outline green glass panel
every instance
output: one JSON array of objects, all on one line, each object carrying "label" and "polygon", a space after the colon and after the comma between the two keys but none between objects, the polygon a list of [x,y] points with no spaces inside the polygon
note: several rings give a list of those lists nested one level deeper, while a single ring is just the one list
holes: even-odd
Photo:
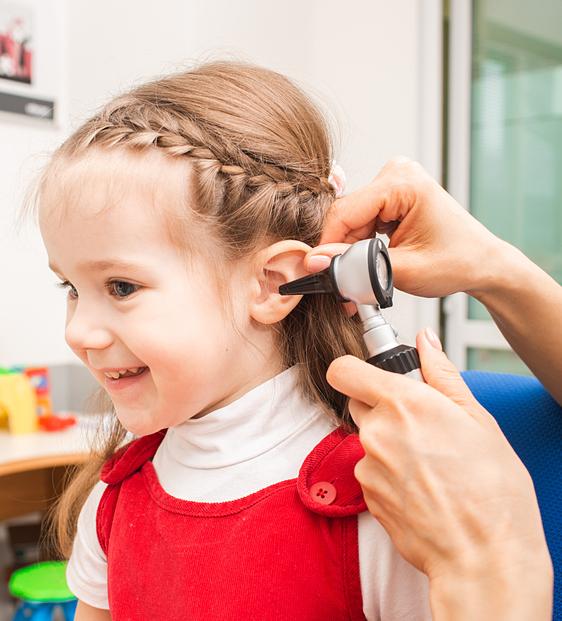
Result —
[{"label": "green glass panel", "polygon": [[532,375],[530,371],[526,366],[516,355],[513,351],[509,350],[474,348],[468,348],[467,353],[467,369],[474,369],[486,371],[505,373],[511,373],[521,375]]},{"label": "green glass panel", "polygon": [[[474,0],[473,16],[470,193],[470,211],[493,232],[517,247],[560,282],[562,282],[562,27],[562,2],[558,0],[542,0],[540,11],[532,0],[520,0],[515,8],[512,3],[493,0]],[[486,309],[474,300],[469,300],[468,317],[472,319],[490,319]]]},{"label": "green glass panel", "polygon": [[485,306],[473,298],[469,297],[468,300],[468,315],[469,319],[484,320],[488,320],[493,321]]}]

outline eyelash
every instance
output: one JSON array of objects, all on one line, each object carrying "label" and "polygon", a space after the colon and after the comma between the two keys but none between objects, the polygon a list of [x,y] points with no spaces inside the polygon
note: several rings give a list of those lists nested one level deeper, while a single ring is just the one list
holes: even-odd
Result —
[{"label": "eyelash", "polygon": [[[118,299],[125,299],[127,298],[140,289],[140,286],[121,280],[110,280],[105,283],[105,286],[108,290],[110,294]],[[126,284],[135,289],[132,292],[126,295],[122,296],[117,295],[114,293],[112,293],[112,287],[117,284]],[[71,291],[73,288],[75,292],[76,291],[72,284],[66,280],[65,281],[56,283],[56,286],[63,289],[68,289],[68,296],[72,299],[77,299],[78,295],[74,296],[71,295]]]}]

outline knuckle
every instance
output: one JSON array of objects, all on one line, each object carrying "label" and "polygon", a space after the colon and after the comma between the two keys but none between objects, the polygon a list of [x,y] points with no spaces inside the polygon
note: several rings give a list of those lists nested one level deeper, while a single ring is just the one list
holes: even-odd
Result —
[{"label": "knuckle", "polygon": [[348,402],[348,407],[351,414],[358,416],[361,412],[361,406],[360,402],[355,399],[351,398],[350,398]]},{"label": "knuckle", "polygon": [[326,377],[331,384],[333,381],[338,379],[338,377],[345,375],[350,372],[351,368],[351,359],[352,357],[348,355],[344,355],[332,361],[328,367],[326,374]]},{"label": "knuckle", "polygon": [[462,380],[459,373],[455,366],[451,363],[447,357],[443,357],[435,367],[429,369],[429,373],[430,377],[438,378],[448,382],[458,382]]},{"label": "knuckle", "polygon": [[368,422],[362,426],[359,431],[359,440],[364,450],[366,455],[375,456],[377,452],[377,446],[376,433],[373,424]]},{"label": "knuckle", "polygon": [[415,202],[417,194],[417,190],[414,184],[410,180],[406,179],[402,176],[398,177],[389,190],[388,201],[389,205],[401,205],[409,208],[413,206]]},{"label": "knuckle", "polygon": [[427,387],[424,383],[416,383],[407,390],[403,390],[400,394],[394,398],[394,409],[399,413],[404,415],[412,410],[419,409],[421,403],[423,403]]},{"label": "knuckle", "polygon": [[425,174],[425,170],[421,163],[415,160],[410,160],[409,165],[409,169],[412,173],[417,175],[421,174]]},{"label": "knuckle", "polygon": [[366,475],[365,471],[366,469],[365,458],[362,458],[355,464],[354,469],[354,476],[358,482],[362,485],[366,479]]},{"label": "knuckle", "polygon": [[397,167],[409,164],[411,162],[412,162],[411,158],[405,155],[401,154],[396,154],[398,155],[392,156],[388,162],[389,165]]},{"label": "knuckle", "polygon": [[371,496],[375,495],[376,491],[376,486],[374,483],[374,474],[373,469],[367,458],[363,458],[357,462],[354,468],[354,475],[356,479],[361,486],[364,492]]}]

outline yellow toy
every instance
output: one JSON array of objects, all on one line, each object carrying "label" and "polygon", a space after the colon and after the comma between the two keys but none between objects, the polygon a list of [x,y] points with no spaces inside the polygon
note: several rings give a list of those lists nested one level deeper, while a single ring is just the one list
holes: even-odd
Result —
[{"label": "yellow toy", "polygon": [[23,373],[0,369],[0,428],[6,429],[13,434],[23,434],[38,431],[37,398],[35,391],[29,378]]}]

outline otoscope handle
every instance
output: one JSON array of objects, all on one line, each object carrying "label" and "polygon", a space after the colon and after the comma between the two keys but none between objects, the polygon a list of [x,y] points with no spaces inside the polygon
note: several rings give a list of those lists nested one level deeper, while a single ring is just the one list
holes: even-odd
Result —
[{"label": "otoscope handle", "polygon": [[409,376],[420,381],[423,381],[419,356],[415,347],[404,345],[397,345],[397,346],[367,359],[367,362],[375,366],[384,370]]}]

